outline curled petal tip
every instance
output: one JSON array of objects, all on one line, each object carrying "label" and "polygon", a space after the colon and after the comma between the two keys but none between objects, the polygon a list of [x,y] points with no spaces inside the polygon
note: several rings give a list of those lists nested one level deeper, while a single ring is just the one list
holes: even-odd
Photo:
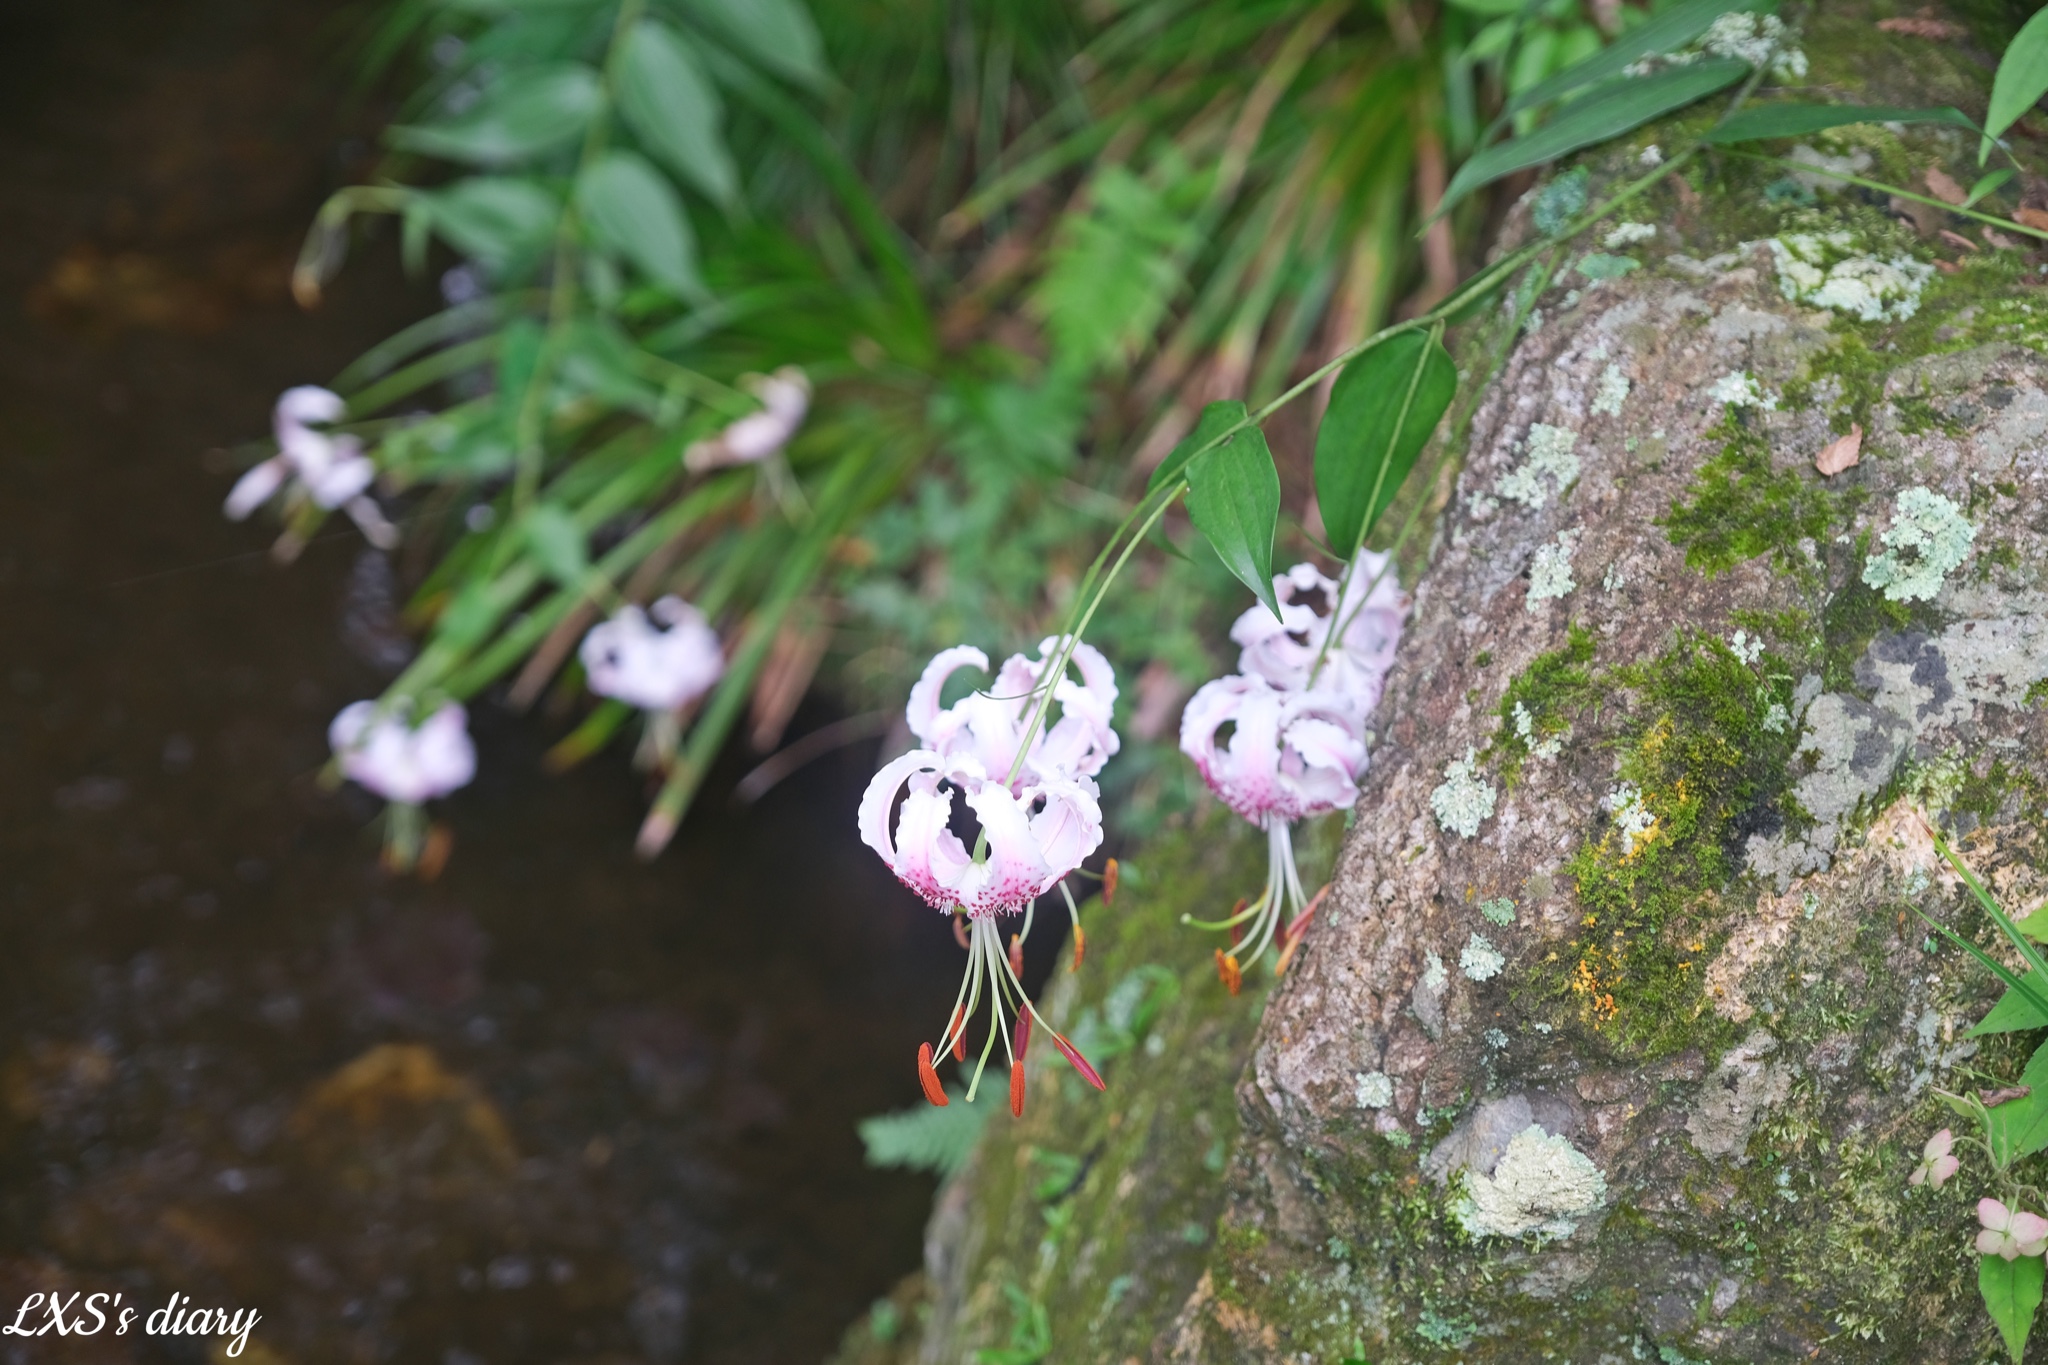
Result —
[{"label": "curled petal tip", "polygon": [[933,1049],[929,1043],[922,1043],[918,1055],[918,1071],[920,1083],[928,1102],[937,1107],[946,1107],[949,1102],[933,1065]]},{"label": "curled petal tip", "polygon": [[1010,1072],[1009,1089],[1010,1109],[1014,1118],[1021,1118],[1024,1110],[1026,1079],[1021,1055],[1013,1065]]},{"label": "curled petal tip", "polygon": [[1055,1045],[1064,1057],[1086,1081],[1099,1091],[1106,1090],[1106,1086],[1097,1071],[1063,1035],[1053,1031],[1052,1035]]},{"label": "curled petal tip", "polygon": [[1103,876],[1101,896],[1102,903],[1106,906],[1112,905],[1119,883],[1119,867],[1118,860],[1112,857],[1107,860]]}]

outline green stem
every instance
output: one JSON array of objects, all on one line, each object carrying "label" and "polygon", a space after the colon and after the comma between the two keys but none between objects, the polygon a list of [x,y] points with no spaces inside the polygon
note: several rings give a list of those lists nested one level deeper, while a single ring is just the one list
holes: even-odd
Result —
[{"label": "green stem", "polygon": [[1909,190],[1818,165],[1793,161],[1761,153],[1727,149],[1731,155],[1776,165],[1802,173],[1814,172],[1864,188],[1889,194],[1977,221],[1997,228],[2022,234],[2048,241],[2048,230],[2038,229],[2000,217],[1983,213]]}]

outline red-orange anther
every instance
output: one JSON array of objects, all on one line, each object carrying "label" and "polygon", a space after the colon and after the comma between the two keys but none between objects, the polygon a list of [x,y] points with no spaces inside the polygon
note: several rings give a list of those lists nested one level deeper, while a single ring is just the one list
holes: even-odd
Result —
[{"label": "red-orange anther", "polygon": [[1061,1035],[1055,1031],[1052,1035],[1055,1045],[1062,1054],[1084,1079],[1099,1091],[1107,1089],[1094,1067]]},{"label": "red-orange anther", "polygon": [[1018,1015],[1013,1030],[1013,1051],[1015,1061],[1020,1065],[1025,1057],[1032,1034],[1032,1016],[1028,1009]]},{"label": "red-orange anther", "polygon": [[1241,967],[1236,956],[1224,953],[1219,947],[1214,953],[1219,979],[1227,988],[1232,997],[1240,993],[1242,977]]},{"label": "red-orange anther", "polygon": [[1013,1117],[1021,1118],[1024,1108],[1026,1082],[1024,1066],[1021,1057],[1016,1059],[1011,1068],[1009,1085],[1010,1095],[1010,1107]]},{"label": "red-orange anther", "polygon": [[1012,975],[1020,978],[1023,973],[1023,957],[1021,945],[1021,940],[1018,935],[1013,934],[1009,943],[1008,956],[1009,969]]},{"label": "red-orange anther", "polygon": [[1119,865],[1117,859],[1111,858],[1106,861],[1103,875],[1101,895],[1102,903],[1106,906],[1112,905],[1119,881]]},{"label": "red-orange anther", "polygon": [[933,1106],[946,1107],[949,1102],[933,1065],[933,1048],[928,1042],[919,1045],[918,1068],[920,1083],[927,1099]]},{"label": "red-orange anther", "polygon": [[956,1061],[964,1061],[965,1057],[964,1033],[965,1029],[965,1005],[956,1005],[951,1027],[949,1031],[953,1039],[951,1050]]},{"label": "red-orange anther", "polygon": [[1085,934],[1081,926],[1076,922],[1073,932],[1074,940],[1072,963],[1069,972],[1078,972],[1082,964],[1085,948]]}]

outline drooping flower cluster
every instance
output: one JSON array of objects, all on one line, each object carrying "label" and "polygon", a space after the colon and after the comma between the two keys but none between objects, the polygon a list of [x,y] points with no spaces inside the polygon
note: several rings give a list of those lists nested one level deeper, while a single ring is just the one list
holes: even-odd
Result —
[{"label": "drooping flower cluster", "polygon": [[1366,722],[1378,701],[1395,655],[1408,606],[1387,556],[1366,550],[1352,565],[1341,587],[1309,564],[1299,564],[1274,580],[1280,615],[1258,604],[1239,617],[1230,634],[1241,647],[1239,673],[1211,681],[1198,690],[1183,712],[1180,743],[1211,788],[1234,811],[1269,834],[1269,870],[1264,891],[1222,921],[1191,923],[1232,933],[1232,949],[1216,951],[1219,976],[1236,992],[1244,963],[1255,961],[1279,938],[1282,942],[1276,969],[1283,971],[1313,903],[1305,899],[1292,849],[1292,821],[1350,807],[1358,798],[1357,779],[1367,765]]},{"label": "drooping flower cluster", "polygon": [[280,396],[273,413],[273,429],[280,453],[250,469],[236,482],[224,504],[225,516],[241,521],[284,489],[288,498],[302,499],[324,510],[344,509],[373,545],[386,550],[397,545],[397,532],[367,492],[377,471],[357,437],[318,429],[344,417],[347,403],[337,394],[316,386],[298,386]]},{"label": "drooping flower cluster", "polygon": [[[1093,647],[1073,641],[1070,654],[1081,680],[1049,675],[1070,643],[1056,636],[1041,643],[1037,660],[1014,654],[1002,665],[991,686],[943,707],[940,696],[950,676],[964,667],[987,670],[987,655],[967,645],[937,654],[912,690],[905,717],[920,746],[885,764],[870,782],[859,807],[859,834],[902,881],[935,908],[965,915],[969,960],[950,1023],[935,1050],[929,1043],[920,1050],[919,1073],[928,1099],[937,1106],[948,1103],[932,1061],[949,1050],[964,1061],[966,1027],[986,995],[993,1019],[974,1077],[977,1083],[999,1035],[1010,1057],[1012,1111],[1021,1113],[1024,1052],[1037,1016],[1020,983],[1022,937],[1029,932],[1034,900],[1058,886],[1074,916],[1077,966],[1082,939],[1075,901],[1063,882],[1102,842],[1102,819],[1095,777],[1120,745],[1110,719],[1118,691],[1110,663]],[[958,797],[981,826],[973,849],[951,830]],[[1056,1046],[1097,1089],[1101,1079],[1063,1037],[1049,1029]],[[1004,949],[998,917],[1025,912],[1024,927]],[[1051,703],[1058,703],[1059,719],[1051,724]]]}]

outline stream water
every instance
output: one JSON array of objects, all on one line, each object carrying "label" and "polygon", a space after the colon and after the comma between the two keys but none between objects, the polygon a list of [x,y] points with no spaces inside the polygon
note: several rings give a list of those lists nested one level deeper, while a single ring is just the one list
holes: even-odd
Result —
[{"label": "stream water", "polygon": [[[942,1017],[958,968],[952,941],[853,839],[853,807],[873,757],[866,745],[816,763],[747,812],[725,805],[726,773],[662,861],[643,868],[629,854],[643,791],[618,754],[549,780],[537,760],[561,723],[475,707],[482,774],[441,811],[456,833],[452,862],[432,885],[380,872],[363,793],[319,788],[326,722],[343,703],[377,692],[402,641],[390,623],[388,569],[338,528],[287,571],[267,562],[268,527],[220,519],[231,470],[218,448],[262,433],[279,390],[330,375],[363,347],[434,305],[431,284],[403,280],[389,239],[364,250],[314,316],[294,309],[283,287],[300,232],[330,187],[366,173],[381,109],[348,102],[341,7],[298,0],[73,0],[0,5],[0,891],[0,1320],[33,1292],[117,1292],[146,1313],[177,1295],[263,1315],[243,1359],[264,1362],[812,1362],[850,1319],[915,1262],[929,1181],[863,1169],[854,1120],[916,1100],[912,1050]],[[0,1339],[4,1360],[220,1360],[219,1342],[143,1334]]]}]

